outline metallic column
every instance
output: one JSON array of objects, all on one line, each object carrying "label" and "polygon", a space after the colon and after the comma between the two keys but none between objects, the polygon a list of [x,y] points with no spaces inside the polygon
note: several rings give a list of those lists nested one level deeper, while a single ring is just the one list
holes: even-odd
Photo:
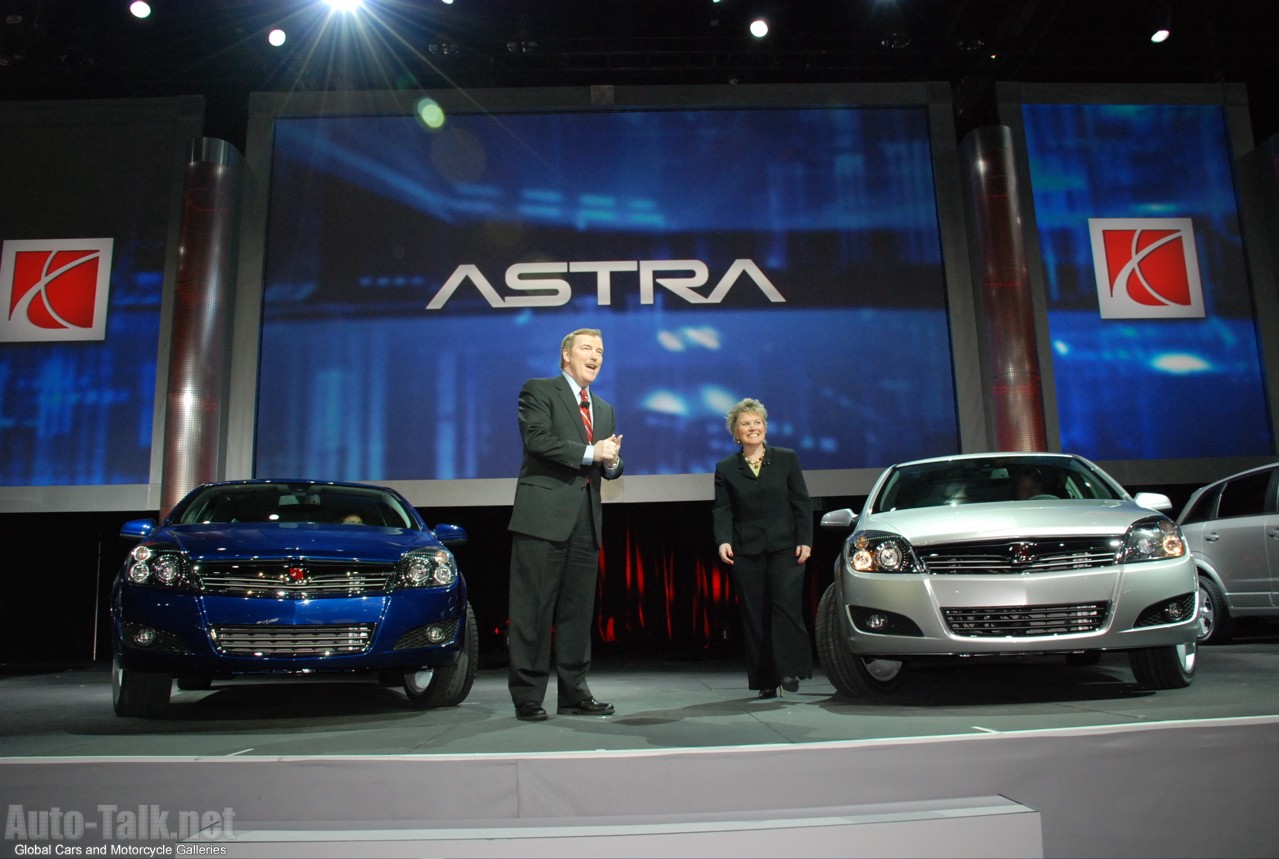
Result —
[{"label": "metallic column", "polygon": [[229,374],[228,345],[233,301],[236,227],[242,169],[241,155],[227,142],[209,138],[194,140],[185,176],[175,299],[172,317],[161,492],[161,515],[166,514],[189,489],[220,476],[224,413]]},{"label": "metallic column", "polygon": [[1043,394],[1034,315],[1010,129],[1004,126],[990,126],[973,131],[964,138],[964,169],[972,226],[970,241],[978,302],[984,377],[996,450],[1047,450]]}]

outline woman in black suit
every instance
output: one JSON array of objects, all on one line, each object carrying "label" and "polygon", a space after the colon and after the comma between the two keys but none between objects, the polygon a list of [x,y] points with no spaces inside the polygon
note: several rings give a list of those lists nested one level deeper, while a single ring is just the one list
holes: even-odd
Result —
[{"label": "woman in black suit", "polygon": [[813,530],[811,503],[796,453],[790,449],[766,445],[767,411],[761,402],[748,397],[735,404],[727,415],[728,430],[742,450],[716,463],[713,517],[714,535],[721,561],[730,566],[742,620],[749,686],[763,698],[776,698],[778,685],[787,692],[797,692],[800,679],[811,677],[811,649],[802,611],[804,566],[811,552]]}]

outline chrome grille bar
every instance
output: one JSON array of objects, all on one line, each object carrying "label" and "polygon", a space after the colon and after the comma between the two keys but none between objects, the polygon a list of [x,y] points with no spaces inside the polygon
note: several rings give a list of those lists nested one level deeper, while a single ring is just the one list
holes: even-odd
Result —
[{"label": "chrome grille bar", "polygon": [[1093,603],[1012,607],[942,608],[943,615],[951,632],[958,636],[973,637],[1040,637],[1095,632],[1104,625],[1110,606],[1108,601]]},{"label": "chrome grille bar", "polygon": [[917,552],[927,571],[933,574],[1035,574],[1100,568],[1115,565],[1120,547],[1113,540],[1090,538],[1010,540],[997,543],[955,544],[930,547]]},{"label": "chrome grille bar", "polygon": [[[201,564],[193,571],[198,587],[207,594],[280,599],[300,599],[345,596],[381,595],[390,591],[394,568],[386,564],[371,565],[327,562],[276,560],[239,563]],[[301,568],[305,574],[301,579],[290,575],[290,568]]]},{"label": "chrome grille bar", "polygon": [[251,626],[219,626],[211,628],[210,633],[216,649],[223,654],[281,657],[290,656],[318,656],[339,653],[362,653],[368,650],[373,638],[375,623],[349,626],[291,625]]}]

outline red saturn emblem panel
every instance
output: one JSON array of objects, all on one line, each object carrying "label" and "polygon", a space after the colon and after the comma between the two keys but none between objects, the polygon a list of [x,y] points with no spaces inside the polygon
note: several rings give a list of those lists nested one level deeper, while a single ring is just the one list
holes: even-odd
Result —
[{"label": "red saturn emblem panel", "polygon": [[1090,218],[1089,223],[1100,315],[1108,319],[1168,319],[1201,318],[1206,315],[1191,218]]},{"label": "red saturn emblem panel", "polygon": [[107,307],[113,244],[112,238],[91,239],[17,240],[4,241],[0,258],[0,342],[92,341],[105,339]]}]

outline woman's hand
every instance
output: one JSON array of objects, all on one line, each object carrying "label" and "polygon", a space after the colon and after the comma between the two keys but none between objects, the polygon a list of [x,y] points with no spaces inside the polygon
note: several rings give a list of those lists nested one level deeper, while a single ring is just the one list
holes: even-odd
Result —
[{"label": "woman's hand", "polygon": [[811,547],[804,545],[799,545],[796,549],[795,554],[798,564],[804,564],[809,558],[811,554]]},{"label": "woman's hand", "polygon": [[734,556],[733,550],[730,543],[724,543],[719,546],[719,556],[722,562],[728,565],[732,565],[734,562],[733,558]]}]

